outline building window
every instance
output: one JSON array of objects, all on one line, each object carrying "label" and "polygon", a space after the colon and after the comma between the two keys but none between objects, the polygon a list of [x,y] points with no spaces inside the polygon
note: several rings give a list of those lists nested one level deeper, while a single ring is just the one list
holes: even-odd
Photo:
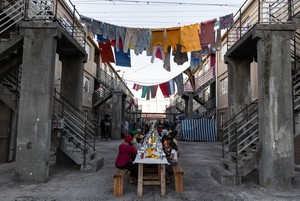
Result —
[{"label": "building window", "polygon": [[223,79],[220,81],[220,89],[221,95],[227,94],[228,92],[228,78],[227,77]]},{"label": "building window", "polygon": [[222,127],[227,121],[227,113],[223,112],[221,112],[220,115],[220,126]]},{"label": "building window", "polygon": [[89,93],[90,91],[90,89],[91,81],[88,77],[84,76],[83,85],[83,89],[85,93]]}]

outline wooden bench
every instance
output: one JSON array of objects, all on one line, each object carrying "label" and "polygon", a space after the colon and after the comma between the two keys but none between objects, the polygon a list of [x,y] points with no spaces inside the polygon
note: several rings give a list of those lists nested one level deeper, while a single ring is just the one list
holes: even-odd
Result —
[{"label": "wooden bench", "polygon": [[113,194],[116,196],[122,196],[124,193],[124,174],[125,176],[128,171],[127,169],[118,169],[114,175],[114,190]]},{"label": "wooden bench", "polygon": [[175,191],[178,192],[182,192],[183,190],[183,176],[184,172],[182,167],[181,167],[179,163],[176,163],[176,164],[172,166],[172,167],[174,173],[175,187]]}]

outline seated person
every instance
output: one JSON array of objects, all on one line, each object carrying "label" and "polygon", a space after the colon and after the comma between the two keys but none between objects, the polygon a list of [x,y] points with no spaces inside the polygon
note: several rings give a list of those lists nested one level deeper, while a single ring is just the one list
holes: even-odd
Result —
[{"label": "seated person", "polygon": [[119,152],[115,162],[115,166],[120,169],[126,169],[130,170],[131,180],[130,178],[130,183],[136,183],[136,181],[138,174],[138,168],[137,164],[133,164],[133,162],[137,153],[137,149],[133,146],[132,142],[132,138],[130,134],[127,134],[124,139],[124,141],[123,143],[119,145]]},{"label": "seated person", "polygon": [[178,162],[177,148],[176,144],[172,141],[169,144],[170,149],[171,147],[171,153],[169,157],[167,158],[169,163],[171,164],[169,165],[167,165],[166,169],[167,169],[166,173],[167,183],[170,183],[170,175],[172,175],[173,174],[172,167],[174,165]]}]

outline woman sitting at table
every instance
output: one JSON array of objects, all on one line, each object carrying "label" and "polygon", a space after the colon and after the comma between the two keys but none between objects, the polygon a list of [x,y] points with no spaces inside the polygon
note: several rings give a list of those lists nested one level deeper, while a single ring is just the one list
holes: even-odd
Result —
[{"label": "woman sitting at table", "polygon": [[136,183],[136,181],[138,174],[138,168],[137,164],[133,164],[133,162],[135,158],[137,153],[137,149],[133,146],[132,142],[132,138],[130,134],[127,134],[124,139],[124,143],[120,144],[119,147],[119,152],[115,162],[115,166],[120,169],[126,169],[130,170],[131,180],[130,178],[130,183]]}]

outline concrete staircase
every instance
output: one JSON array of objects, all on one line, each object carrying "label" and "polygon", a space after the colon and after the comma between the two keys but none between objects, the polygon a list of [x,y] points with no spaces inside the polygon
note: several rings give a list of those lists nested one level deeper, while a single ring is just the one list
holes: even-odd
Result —
[{"label": "concrete staircase", "polygon": [[220,165],[211,167],[211,175],[220,183],[226,185],[236,185],[241,184],[242,178],[258,167],[258,145],[259,141],[258,130],[258,109],[257,100],[256,100],[243,110],[231,119],[224,125],[223,132],[223,156]]},{"label": "concrete staircase", "polygon": [[98,154],[95,148],[95,143],[97,132],[98,127],[96,123],[91,120],[87,118],[87,116],[65,100],[59,93],[55,92],[54,99],[54,108],[52,124],[53,138],[57,137],[56,143],[57,148],[76,164],[79,165],[81,170],[90,171],[97,171],[103,166],[104,158],[99,155]]}]

